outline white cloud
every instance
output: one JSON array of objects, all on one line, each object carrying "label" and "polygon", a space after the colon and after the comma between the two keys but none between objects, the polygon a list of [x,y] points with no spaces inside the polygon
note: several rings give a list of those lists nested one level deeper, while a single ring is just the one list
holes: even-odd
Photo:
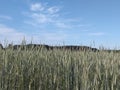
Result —
[{"label": "white cloud", "polygon": [[0,37],[1,35],[0,41],[4,41],[2,40],[7,39],[9,41],[18,42],[24,38],[22,37],[26,37],[28,40],[29,38],[25,33],[17,32],[17,30],[6,26],[7,25],[0,24]]},{"label": "white cloud", "polygon": [[4,15],[0,15],[0,19],[12,20],[12,17]]},{"label": "white cloud", "polygon": [[48,8],[48,12],[51,14],[57,13],[60,9],[57,7],[56,6]]},{"label": "white cloud", "polygon": [[[30,18],[29,19],[24,21],[24,23],[34,26],[39,26],[39,27],[43,26],[41,27],[45,26],[44,30],[45,28],[46,30],[46,25],[48,25],[48,24],[52,27],[60,29],[69,29],[73,27],[78,26],[76,25],[71,24],[74,22],[78,22],[78,18],[77,20],[75,19],[65,19],[62,15],[61,17],[61,13],[59,12],[61,8],[57,6],[49,6],[47,3],[46,5],[43,3],[34,3],[36,4],[32,4],[30,7],[31,12],[27,12],[26,15],[26,16]],[[34,12],[35,11],[37,12]]]},{"label": "white cloud", "polygon": [[[88,33],[89,29],[91,25],[85,24],[84,24],[80,21],[83,21],[82,18],[78,17],[68,18],[67,15],[71,14],[66,12],[61,12],[61,8],[60,6],[56,6],[56,5],[51,6],[47,3],[48,4],[42,3],[34,3],[36,4],[32,4],[29,9],[31,9],[26,12],[26,13],[23,14],[26,15],[26,20],[24,20],[24,23],[33,28],[34,29],[35,27],[35,32],[33,36],[33,37],[35,41],[46,42],[46,43],[51,42],[49,43],[54,43],[58,41],[62,42],[71,38],[72,36],[72,40],[74,37],[74,39],[78,39],[81,33],[78,33],[78,30],[83,33],[84,30],[84,33]],[[67,31],[68,29],[69,31],[69,32]],[[75,32],[73,31],[76,30]],[[36,32],[37,30],[37,34]]]},{"label": "white cloud", "polygon": [[31,5],[30,10],[33,11],[43,11],[44,10],[44,6],[40,3],[35,3]]},{"label": "white cloud", "polygon": [[40,32],[40,31],[33,33],[29,35],[24,33],[25,32],[21,33],[23,32],[18,32],[16,29],[8,27],[8,26],[1,24],[0,25],[0,33],[1,39],[0,37],[0,42],[4,43],[5,38],[8,42],[6,43],[10,43],[13,42],[15,44],[20,44],[24,37],[25,37],[25,38],[29,44],[30,40],[31,42],[31,38],[33,38],[34,41],[32,42],[37,43],[43,42],[41,43],[51,44],[49,43],[54,44],[58,42],[62,42],[67,38],[67,34],[59,32],[44,32],[46,31]]},{"label": "white cloud", "polygon": [[33,19],[34,20],[38,23],[47,23],[51,21],[51,17],[50,19],[47,15],[40,13],[41,14],[37,13],[33,13],[31,16]]},{"label": "white cloud", "polygon": [[[46,4],[42,3],[33,3],[35,4],[31,4],[30,8],[31,12],[27,12],[23,14],[29,17],[29,20],[25,20],[24,22],[26,23],[26,21],[28,25],[29,24],[35,26],[39,24],[43,24],[52,23],[53,24],[56,20],[56,19],[59,15],[59,13],[56,13],[59,11],[59,7],[55,6],[51,7]],[[34,12],[35,11],[37,12]]]}]

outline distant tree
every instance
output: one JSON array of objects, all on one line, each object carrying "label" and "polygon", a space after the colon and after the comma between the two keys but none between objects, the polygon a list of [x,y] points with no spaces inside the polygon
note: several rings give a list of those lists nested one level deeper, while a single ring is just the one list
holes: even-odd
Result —
[{"label": "distant tree", "polygon": [[3,47],[1,43],[0,45],[0,49],[3,49]]}]

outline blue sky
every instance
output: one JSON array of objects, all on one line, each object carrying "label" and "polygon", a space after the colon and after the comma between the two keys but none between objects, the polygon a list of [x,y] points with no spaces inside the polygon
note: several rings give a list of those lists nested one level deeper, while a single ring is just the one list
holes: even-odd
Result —
[{"label": "blue sky", "polygon": [[94,46],[95,44],[95,47],[104,46],[108,48],[112,48],[115,47],[120,48],[119,36],[120,30],[120,0],[0,0],[0,42],[2,43],[6,41],[16,43],[20,43],[24,36],[25,37],[28,43],[33,39],[33,43],[41,43],[53,45],[65,44],[68,45],[89,45]]}]

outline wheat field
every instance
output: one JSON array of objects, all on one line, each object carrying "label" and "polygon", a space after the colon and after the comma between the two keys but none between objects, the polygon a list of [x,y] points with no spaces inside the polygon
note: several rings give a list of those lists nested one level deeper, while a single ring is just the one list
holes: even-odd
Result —
[{"label": "wheat field", "polygon": [[85,51],[81,51],[61,50],[57,49],[49,50],[43,49],[45,48],[35,50],[31,48],[30,50],[25,49],[25,50],[18,49],[18,50],[7,49],[5,50],[0,49],[0,90],[120,90],[120,53],[100,51],[99,52]]}]

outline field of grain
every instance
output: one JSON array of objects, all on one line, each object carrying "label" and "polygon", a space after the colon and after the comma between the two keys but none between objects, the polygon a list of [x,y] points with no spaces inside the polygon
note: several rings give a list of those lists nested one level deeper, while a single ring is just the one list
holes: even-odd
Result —
[{"label": "field of grain", "polygon": [[120,90],[120,53],[110,52],[98,51],[100,52],[84,51],[80,51],[60,50],[56,49],[52,50],[47,50],[43,48],[38,50],[35,50],[31,48],[31,50],[22,50],[20,49],[16,50],[8,49],[4,50],[0,49],[0,90]]}]

